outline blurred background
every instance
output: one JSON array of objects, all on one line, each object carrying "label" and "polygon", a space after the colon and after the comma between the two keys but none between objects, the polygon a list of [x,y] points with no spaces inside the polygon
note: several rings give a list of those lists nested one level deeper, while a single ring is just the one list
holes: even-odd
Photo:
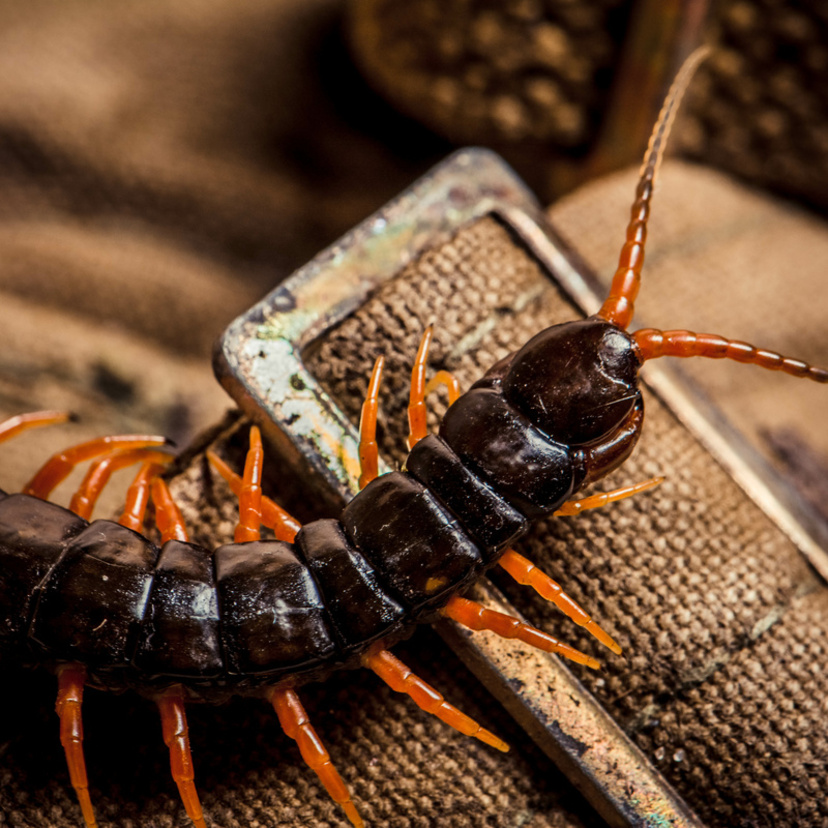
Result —
[{"label": "blurred background", "polygon": [[[637,166],[663,95],[683,58],[703,39],[715,48],[694,81],[671,144],[683,161],[667,164],[656,200],[641,317],[660,327],[692,327],[750,339],[816,362],[828,363],[828,287],[824,276],[828,252],[828,5],[816,0],[258,0],[109,0],[32,0],[0,6],[0,416],[63,407],[79,413],[80,424],[31,434],[2,447],[2,487],[17,490],[50,452],[101,433],[147,431],[171,435],[182,447],[230,406],[210,371],[211,346],[226,324],[301,265],[458,146],[470,143],[496,148],[530,184],[569,243],[603,276],[611,274],[623,234]],[[825,517],[828,444],[821,390],[742,374],[694,368],[690,371],[748,432],[755,444]],[[44,815],[21,787],[12,806],[0,799],[0,825],[74,824],[70,798]],[[590,824],[582,803],[566,803],[570,816],[554,813],[540,781],[542,801],[530,825]],[[62,759],[55,753],[41,772],[33,753],[25,770],[45,788]],[[233,722],[249,725],[233,708],[217,738],[233,741]],[[253,824],[239,810],[219,824]],[[146,825],[174,824],[163,808]],[[127,766],[115,775],[128,787]]]},{"label": "blurred background", "polygon": [[[819,2],[598,0],[352,0],[220,0],[89,3],[84,0],[37,1],[0,7],[0,323],[5,333],[0,365],[0,413],[66,405],[81,414],[91,433],[151,426],[185,442],[224,406],[205,367],[212,343],[227,321],[456,147],[471,142],[497,148],[547,203],[585,182],[638,161],[666,87],[684,56],[703,37],[716,49],[698,75],[674,141],[677,150],[819,211],[828,205],[828,44],[825,8]],[[10,446],[13,484],[18,453]]]},{"label": "blurred background", "polygon": [[[715,47],[693,84],[672,142],[674,152],[727,173],[716,182],[747,182],[753,189],[729,199],[695,172],[658,191],[649,259],[681,257],[705,244],[729,277],[709,282],[675,278],[644,293],[645,302],[660,300],[640,318],[667,328],[671,309],[699,308],[699,314],[678,314],[674,325],[743,336],[817,362],[821,357],[823,248],[813,215],[784,212],[796,204],[817,215],[828,206],[828,11],[819,2],[760,0],[285,0],[109,2],[35,0],[0,7],[0,325],[5,334],[0,360],[0,416],[37,408],[67,407],[80,415],[76,439],[114,431],[160,431],[184,445],[228,405],[207,367],[212,344],[227,323],[285,277],[458,146],[468,143],[494,147],[524,176],[569,242],[602,275],[612,273],[630,198],[628,180],[582,199],[558,201],[563,195],[638,162],[666,88],[684,57],[702,39]],[[820,466],[806,470],[801,434],[828,455],[828,435],[770,414],[753,428],[756,445],[818,486]],[[64,433],[51,429],[4,447],[4,483],[16,489],[30,474],[33,453],[54,451],[66,443]],[[819,405],[812,389],[788,402],[792,415]],[[718,393],[732,399],[730,373],[716,369]],[[748,390],[737,419],[762,407]],[[752,324],[734,328],[721,311],[738,312]],[[771,193],[784,213],[768,214],[762,193]],[[675,209],[657,207],[661,198],[674,199]],[[823,490],[811,498],[822,508]]]}]

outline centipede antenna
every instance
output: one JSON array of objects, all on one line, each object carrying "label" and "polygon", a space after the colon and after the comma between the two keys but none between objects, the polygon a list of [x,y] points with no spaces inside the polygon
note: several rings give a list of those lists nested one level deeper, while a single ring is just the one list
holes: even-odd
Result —
[{"label": "centipede antenna", "polygon": [[563,591],[560,585],[529,560],[512,549],[508,549],[500,559],[499,564],[517,583],[532,587],[541,597],[552,603],[577,625],[582,627],[605,646],[618,655],[622,654],[622,649],[609,634],[604,631],[572,598]]},{"label": "centipede antenna", "polygon": [[270,698],[284,732],[296,741],[303,759],[310,768],[315,772],[332,799],[340,805],[355,828],[363,828],[364,824],[352,800],[349,790],[331,761],[330,756],[311,724],[306,712],[296,692],[290,688],[278,688],[273,691]]},{"label": "centipede antenna", "polygon": [[137,449],[125,451],[117,451],[98,460],[91,465],[83,481],[71,498],[69,509],[81,517],[88,520],[92,513],[98,498],[114,472],[138,462],[144,461],[161,468],[173,459],[172,455],[149,449]]},{"label": "centipede antenna", "polygon": [[172,540],[187,542],[189,538],[185,523],[180,510],[174,500],[164,479],[156,476],[151,482],[151,489],[152,499],[155,506],[156,523],[161,535],[162,543]]},{"label": "centipede antenna", "polygon": [[194,772],[183,693],[179,687],[173,687],[163,693],[157,700],[162,726],[163,739],[170,752],[171,773],[178,789],[187,814],[197,828],[206,828],[202,809],[194,782]]},{"label": "centipede antenna", "polygon": [[156,462],[150,461],[144,463],[128,489],[125,500],[124,509],[118,520],[120,524],[139,533],[143,530],[146,511],[149,499],[151,481],[163,471],[164,467]]},{"label": "centipede antenna", "polygon": [[24,431],[31,428],[63,423],[75,419],[74,415],[68,412],[60,411],[37,411],[14,416],[0,423],[0,443],[10,439]]},{"label": "centipede antenna", "polygon": [[568,516],[577,515],[585,511],[604,507],[609,504],[622,500],[651,489],[661,484],[665,478],[660,476],[639,483],[590,496],[582,499],[568,501],[552,514],[556,516]]},{"label": "centipede antenna", "polygon": [[544,632],[509,615],[485,608],[479,603],[454,595],[442,611],[445,616],[474,631],[488,630],[506,639],[516,639],[543,651],[556,654],[593,669],[600,669],[600,662],[570,646],[563,643]]},{"label": "centipede antenna", "polygon": [[681,100],[698,66],[710,53],[709,47],[704,46],[697,49],[685,60],[669,90],[650,138],[641,169],[626,234],[626,241],[621,251],[618,267],[613,278],[609,294],[597,315],[618,327],[626,329],[632,320],[635,300],[639,292],[647,232],[647,224],[656,176],[660,167],[667,141]]},{"label": "centipede antenna", "polygon": [[120,450],[166,445],[171,445],[167,438],[160,436],[136,435],[121,435],[97,438],[72,447],[54,455],[39,469],[23,489],[22,493],[45,499],[57,485],[65,479],[79,463]]},{"label": "centipede antenna", "polygon": [[[274,531],[277,540],[292,542],[301,527],[301,523],[275,502],[263,494],[261,499],[262,513],[261,519],[263,524]],[[206,454],[209,462],[227,482],[232,492],[238,496],[241,491],[243,483],[242,477],[234,472],[215,452],[208,450]]]},{"label": "centipede antenna", "polygon": [[378,476],[378,467],[379,455],[376,437],[377,418],[379,402],[379,391],[384,363],[384,356],[379,356],[376,360],[373,368],[365,400],[362,407],[359,428],[360,432],[359,453],[360,464],[359,489],[363,488]]},{"label": "centipede antenna", "polygon": [[98,828],[88,788],[88,783],[83,748],[83,733],[81,709],[86,672],[82,664],[61,664],[57,669],[58,687],[56,710],[60,720],[60,738],[66,757],[71,783],[76,793],[84,820],[87,828]]},{"label": "centipede antenna", "polygon": [[260,431],[257,426],[252,426],[250,430],[250,443],[246,458],[242,485],[238,495],[239,507],[239,518],[235,531],[234,538],[237,543],[260,540],[261,534],[262,506],[261,507],[262,493],[261,485],[264,455]]},{"label": "centipede antenna", "polygon": [[465,735],[473,737],[503,752],[509,751],[509,746],[495,735],[483,728],[474,720],[447,702],[440,693],[416,675],[389,651],[377,646],[361,657],[363,665],[372,670],[394,691],[406,694],[423,710],[434,715],[442,721]]},{"label": "centipede antenna", "polygon": [[811,365],[803,361],[783,356],[775,352],[758,348],[746,342],[731,340],[716,334],[699,334],[686,330],[663,331],[655,329],[641,329],[633,334],[641,361],[667,356],[687,358],[692,357],[704,357],[716,359],[726,359],[759,366],[768,370],[780,371],[799,378],[803,378],[822,383],[828,382],[828,370]]},{"label": "centipede antenna", "polygon": [[427,435],[427,412],[425,404],[426,383],[425,378],[428,352],[433,336],[433,326],[429,325],[425,330],[420,342],[414,365],[412,369],[410,395],[408,410],[409,429],[408,446],[410,450],[422,439]]}]

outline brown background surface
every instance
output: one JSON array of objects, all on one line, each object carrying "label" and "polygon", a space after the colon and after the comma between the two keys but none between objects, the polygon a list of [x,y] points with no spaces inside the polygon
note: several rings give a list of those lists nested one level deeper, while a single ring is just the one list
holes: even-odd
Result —
[{"label": "brown background surface", "polygon": [[[0,416],[45,407],[69,407],[82,415],[80,425],[29,435],[3,447],[2,487],[17,489],[49,451],[103,432],[147,430],[173,434],[181,444],[217,419],[228,404],[208,369],[210,345],[225,323],[296,266],[384,201],[440,156],[446,146],[369,94],[350,68],[337,36],[339,4],[331,0],[107,4],[41,1],[0,9],[0,318],[5,340],[0,362]],[[629,668],[593,679],[593,690],[713,824],[822,825],[828,809],[815,779],[825,772],[824,595],[800,560],[764,521],[748,522],[752,552],[744,553],[740,496],[717,471],[708,482],[731,493],[709,513],[681,470],[658,501],[665,532],[679,513],[679,535],[646,542],[643,506],[633,503],[577,527],[559,526],[560,538],[537,552],[573,593],[613,625],[633,653]],[[596,818],[430,631],[424,630],[399,653],[446,694],[515,746],[507,757],[455,735],[362,673],[305,692],[306,707],[373,825],[584,825]],[[640,318],[654,324],[721,331],[827,364],[825,265],[828,240],[823,222],[693,167],[667,167],[657,197]],[[200,790],[213,825],[343,824],[267,708],[241,700],[220,709],[194,709],[191,719]],[[85,715],[90,773],[102,825],[167,826],[186,824],[175,794],[154,709],[141,700],[89,694]],[[58,743],[51,680],[36,675],[4,677],[0,765],[0,825],[77,826],[79,818]],[[691,367],[763,447],[769,430],[815,449],[793,452],[796,473],[807,459],[819,471],[827,451],[821,390],[784,378],[708,363]],[[602,274],[612,271],[631,193],[631,172],[582,190],[553,210],[555,223]],[[694,445],[678,437],[671,451],[648,463],[644,449],[629,475],[694,468]],[[719,534],[723,552],[697,547],[700,527]],[[353,392],[365,371],[349,358],[345,386]],[[707,566],[720,580],[699,577],[699,568],[676,569],[676,558]],[[565,634],[558,621],[537,606],[535,620]],[[493,356],[517,330],[494,333]],[[437,272],[434,285],[444,291],[449,276]]]}]

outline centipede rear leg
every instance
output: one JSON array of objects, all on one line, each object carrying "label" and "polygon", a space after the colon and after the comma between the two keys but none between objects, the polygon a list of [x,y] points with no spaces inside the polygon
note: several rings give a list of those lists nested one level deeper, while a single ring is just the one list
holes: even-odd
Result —
[{"label": "centipede rear leg", "polygon": [[63,664],[57,669],[58,687],[56,710],[60,720],[60,740],[65,752],[71,783],[76,793],[85,824],[89,828],[98,828],[90,796],[83,747],[83,729],[81,711],[86,672],[83,666],[78,664]]},{"label": "centipede rear leg", "polygon": [[[119,522],[136,532],[142,531],[150,487],[155,487],[156,513],[160,518],[163,537],[187,538],[181,517],[158,476],[173,456],[156,449],[168,441],[162,437],[138,435],[97,438],[67,449],[51,457],[35,474],[24,489],[24,493],[43,499],[82,462],[94,460],[83,480],[71,497],[69,509],[80,517],[89,520],[98,498],[115,470],[141,462],[141,469],[130,486]],[[81,708],[87,673],[82,663],[59,663],[56,671],[58,684],[56,710],[60,720],[60,740],[65,752],[68,770],[87,828],[96,828],[97,824],[90,795],[83,746],[83,730]],[[186,769],[191,766],[183,708],[180,698],[173,693],[159,700],[165,732],[170,744],[174,774],[189,814],[197,828],[206,828],[192,781]],[[66,422],[72,416],[64,412],[46,411],[20,415],[0,424],[0,443],[29,428]]]},{"label": "centipede rear leg", "polygon": [[287,688],[275,688],[270,695],[270,700],[285,733],[297,743],[303,760],[314,771],[333,800],[339,804],[355,828],[363,828],[364,823],[352,799],[349,789],[334,766],[327,750],[315,731],[295,690]]},{"label": "centipede rear leg", "polygon": [[37,412],[30,412],[14,416],[0,423],[0,442],[6,441],[31,428],[64,423],[75,418],[71,413],[63,411],[39,411]]},{"label": "centipede rear leg", "polygon": [[135,449],[166,445],[170,442],[165,437],[145,435],[120,435],[96,438],[71,447],[54,455],[40,468],[23,488],[23,493],[46,500],[57,485],[63,481],[80,463],[127,449]]}]

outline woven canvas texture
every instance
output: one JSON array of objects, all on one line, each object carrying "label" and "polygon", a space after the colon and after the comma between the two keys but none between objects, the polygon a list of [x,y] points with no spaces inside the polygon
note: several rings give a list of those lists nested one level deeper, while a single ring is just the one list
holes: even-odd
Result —
[{"label": "woven canvas texture", "polygon": [[[645,434],[632,459],[604,484],[611,488],[663,473],[669,478],[656,492],[576,519],[553,519],[538,526],[518,547],[560,582],[616,635],[627,651],[627,661],[609,659],[605,673],[579,676],[709,825],[749,824],[769,819],[776,825],[818,824],[828,817],[825,800],[815,795],[828,754],[822,688],[826,663],[826,626],[819,621],[828,597],[796,549],[652,395],[648,395]],[[520,346],[530,332],[573,316],[573,308],[544,280],[532,258],[518,249],[507,231],[491,217],[463,230],[451,243],[429,252],[326,339],[312,360],[312,371],[352,416],[357,416],[366,377],[377,353],[386,354],[389,377],[383,396],[383,447],[390,460],[402,462],[408,366],[424,325],[437,323],[432,365],[453,371],[465,387],[490,364]],[[590,651],[590,640],[562,622],[557,612],[495,575],[498,584],[532,622]],[[797,788],[773,783],[781,759]]]},{"label": "woven canvas texture", "polygon": [[[197,431],[219,421],[229,402],[209,372],[210,344],[228,322],[321,248],[399,191],[447,150],[365,92],[338,39],[339,0],[113,0],[105,6],[80,0],[33,0],[0,7],[0,417],[46,407],[77,411],[80,423],[30,433],[2,446],[2,488],[17,491],[51,452],[103,433],[167,433],[185,447]],[[822,825],[826,809],[819,773],[824,766],[824,595],[798,557],[658,405],[650,400],[646,441],[623,473],[627,480],[664,472],[671,476],[660,492],[578,521],[540,527],[526,547],[624,642],[630,659],[591,679],[592,689],[705,818],[718,825]],[[506,756],[456,734],[362,671],[302,690],[307,709],[370,824],[396,826],[597,826],[601,822],[432,632],[425,628],[395,650],[412,668],[513,746]],[[658,325],[722,330],[828,364],[824,338],[826,233],[821,223],[697,169],[666,164],[655,206],[641,317]],[[424,323],[439,318],[435,354],[467,383],[481,368],[544,324],[572,314],[500,227],[487,222],[428,256],[352,326],[348,349],[331,340],[329,365],[316,368],[354,417],[371,361],[381,349],[393,362],[383,398],[384,455],[401,461],[405,374]],[[211,828],[347,825],[264,703],[240,700],[218,708],[194,707],[189,712],[198,787]],[[83,709],[91,792],[102,828],[169,828],[188,825],[175,790],[154,704],[90,691]],[[77,828],[81,820],[59,743],[52,676],[4,671],[0,695],[0,825],[24,828]],[[696,366],[712,397],[729,406],[763,447],[768,428],[793,449],[778,468],[825,480],[824,390],[731,365]],[[632,172],[583,190],[555,209],[554,218],[574,246],[603,273],[612,271],[632,190]],[[198,458],[174,485],[194,537],[209,545],[228,539],[235,517],[233,500]],[[534,621],[592,651],[593,645],[521,590],[509,594]],[[270,494],[289,498],[296,488],[283,466],[269,461]],[[127,474],[106,491],[97,515],[118,514]],[[246,428],[232,423],[225,442],[238,464]],[[80,474],[54,494],[64,506]]]}]

